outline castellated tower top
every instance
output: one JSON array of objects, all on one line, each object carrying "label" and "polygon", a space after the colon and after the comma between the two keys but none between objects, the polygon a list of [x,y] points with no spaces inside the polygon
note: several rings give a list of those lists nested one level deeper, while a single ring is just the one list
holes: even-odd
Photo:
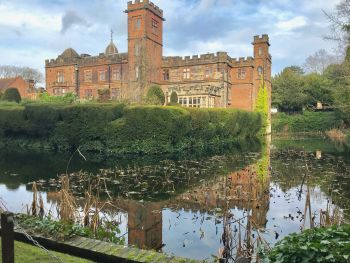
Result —
[{"label": "castellated tower top", "polygon": [[266,34],[264,34],[260,37],[259,35],[255,36],[254,37],[254,42],[251,44],[255,45],[253,44],[263,43],[267,43],[270,47],[269,40],[269,36]]},{"label": "castellated tower top", "polygon": [[149,10],[164,20],[163,17],[163,10],[156,5],[152,2],[149,1],[151,0],[136,0],[132,1],[129,1],[127,5],[127,9],[125,12],[127,13],[131,11],[139,10],[143,9],[147,9]]}]

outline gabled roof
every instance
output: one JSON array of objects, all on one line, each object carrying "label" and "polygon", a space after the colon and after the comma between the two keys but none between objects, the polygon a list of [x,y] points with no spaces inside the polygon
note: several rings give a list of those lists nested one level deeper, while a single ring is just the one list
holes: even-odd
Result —
[{"label": "gabled roof", "polygon": [[18,78],[22,78],[20,77],[15,77],[13,78],[3,78],[1,79],[0,77],[0,90],[6,89],[11,87],[11,86]]}]

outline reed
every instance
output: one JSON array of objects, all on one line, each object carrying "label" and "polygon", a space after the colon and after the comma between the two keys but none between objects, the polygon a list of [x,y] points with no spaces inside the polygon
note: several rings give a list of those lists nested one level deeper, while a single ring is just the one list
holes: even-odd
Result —
[{"label": "reed", "polygon": [[68,175],[66,175],[61,177],[61,182],[62,186],[60,192],[59,216],[60,220],[67,222],[76,222],[77,216],[77,207],[74,196],[73,195],[70,190],[69,179]]}]

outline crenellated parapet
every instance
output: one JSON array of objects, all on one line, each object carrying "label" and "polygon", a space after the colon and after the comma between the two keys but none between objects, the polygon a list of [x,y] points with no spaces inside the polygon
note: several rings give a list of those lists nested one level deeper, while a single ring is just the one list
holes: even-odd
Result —
[{"label": "crenellated parapet", "polygon": [[269,40],[269,36],[266,34],[261,35],[263,36],[258,35],[254,36],[254,42],[251,44],[255,45],[253,44],[263,43],[267,43],[270,47]]},{"label": "crenellated parapet", "polygon": [[230,58],[230,62],[233,68],[234,67],[250,67],[254,66],[254,58],[252,57],[241,57],[239,58]]},{"label": "crenellated parapet", "polygon": [[158,16],[162,18],[163,18],[163,10],[156,5],[152,2],[148,0],[135,0],[133,1],[129,1],[127,5],[127,10],[124,12],[129,13],[127,12],[143,9],[147,9],[149,10]]},{"label": "crenellated parapet", "polygon": [[223,63],[228,62],[229,58],[227,52],[217,52],[216,54],[212,53],[204,54],[200,55],[184,56],[186,57],[177,56],[173,56],[163,57],[163,66],[165,67],[182,66],[203,65],[201,64]]},{"label": "crenellated parapet", "polygon": [[48,67],[73,66],[71,65],[86,66],[92,65],[105,64],[122,63],[123,61],[127,61],[128,57],[127,53],[120,53],[106,56],[103,52],[97,56],[91,56],[87,54],[83,54],[78,57],[74,58],[64,58],[61,56],[57,56],[59,57],[55,59],[45,60],[45,66]]}]

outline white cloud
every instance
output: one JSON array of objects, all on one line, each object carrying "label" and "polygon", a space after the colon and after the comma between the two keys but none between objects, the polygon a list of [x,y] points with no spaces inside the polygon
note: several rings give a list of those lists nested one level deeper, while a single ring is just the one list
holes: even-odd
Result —
[{"label": "white cloud", "polygon": [[60,20],[60,15],[50,14],[45,14],[41,12],[36,12],[35,9],[28,10],[24,10],[20,8],[6,4],[0,4],[0,26],[22,27],[24,25],[28,26],[28,27],[40,30],[59,30],[61,21]]},{"label": "white cloud", "polygon": [[301,16],[298,16],[291,19],[282,21],[279,21],[276,26],[278,29],[286,31],[290,31],[303,27],[307,25],[307,20],[305,17]]}]

